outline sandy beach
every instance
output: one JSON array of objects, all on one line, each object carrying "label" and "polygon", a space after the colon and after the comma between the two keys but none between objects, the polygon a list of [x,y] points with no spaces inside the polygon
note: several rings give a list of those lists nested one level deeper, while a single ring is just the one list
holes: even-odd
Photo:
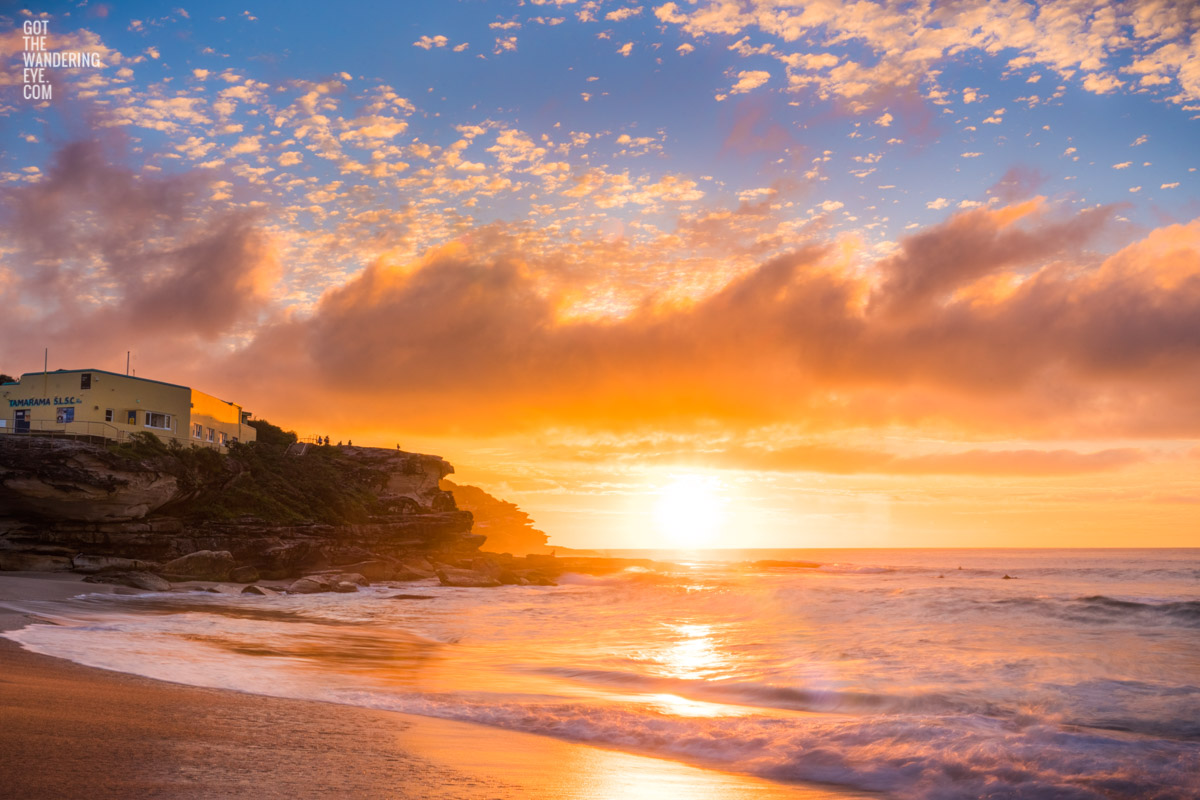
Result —
[{"label": "sandy beach", "polygon": [[[17,798],[200,798],[223,797],[301,798],[334,795],[370,798],[669,798],[673,800],[850,797],[848,793],[780,784],[526,734],[357,707],[276,698],[174,684],[81,666],[64,660],[27,652],[11,641],[0,639],[0,770],[5,779],[0,795]],[[80,584],[78,575],[0,574],[0,629],[10,630],[28,623],[29,616],[12,608],[22,601],[64,599],[85,591],[113,591],[113,587]]]}]

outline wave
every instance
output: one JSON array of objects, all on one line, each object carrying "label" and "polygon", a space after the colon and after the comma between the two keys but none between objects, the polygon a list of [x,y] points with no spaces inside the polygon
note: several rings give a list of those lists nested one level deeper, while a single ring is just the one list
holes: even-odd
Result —
[{"label": "wave", "polygon": [[1104,614],[1110,614],[1117,617],[1138,616],[1136,617],[1157,616],[1179,621],[1194,625],[1200,625],[1200,601],[1172,601],[1153,603],[1125,600],[1099,595],[1078,598],[1077,602],[1084,604],[1088,608]]},{"label": "wave", "polygon": [[427,696],[402,700],[375,696],[356,700],[367,705],[477,723],[682,760],[784,781],[816,782],[884,793],[893,798],[944,800],[967,797],[1091,800],[1118,797],[1154,797],[1163,800],[1194,798],[1200,790],[1200,752],[1184,743],[1134,740],[1096,733],[1065,730],[1054,724],[1035,723],[1020,726],[975,715],[918,718],[888,715],[847,718],[839,715],[784,718],[753,716],[683,717],[623,704],[535,703],[516,706]]},{"label": "wave", "polygon": [[1129,600],[1100,595],[1092,595],[1069,600],[1028,597],[1005,598],[989,601],[992,605],[1003,607],[1020,607],[1075,622],[1098,624],[1113,624],[1125,622],[1136,622],[1140,624],[1155,624],[1182,625],[1188,627],[1200,627],[1200,601],[1188,600],[1171,600],[1159,602],[1152,602]]},{"label": "wave", "polygon": [[898,568],[893,567],[870,565],[838,564],[824,564],[819,567],[821,572],[840,574],[859,574],[863,575],[882,574],[891,574],[899,571]]},{"label": "wave", "polygon": [[938,693],[928,693],[905,696],[840,690],[817,690],[742,681],[720,681],[671,678],[610,670],[546,667],[531,671],[587,683],[646,693],[666,693],[689,699],[718,703],[798,711],[830,713],[905,713],[909,714],[966,713],[995,713],[996,709],[986,702]]}]

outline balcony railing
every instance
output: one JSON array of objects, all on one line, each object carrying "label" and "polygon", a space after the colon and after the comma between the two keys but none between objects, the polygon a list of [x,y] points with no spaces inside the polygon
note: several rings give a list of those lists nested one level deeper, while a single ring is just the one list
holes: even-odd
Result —
[{"label": "balcony railing", "polygon": [[[8,434],[18,438],[39,437],[66,438],[96,442],[126,442],[135,431],[128,431],[103,422],[89,421],[78,421],[67,423],[60,423],[49,420],[22,420],[19,428],[14,418],[6,418],[0,429],[0,435]],[[217,442],[203,441],[169,431],[147,428],[146,431],[152,433],[165,442],[176,441],[183,445],[200,446],[218,450],[223,447]]]}]

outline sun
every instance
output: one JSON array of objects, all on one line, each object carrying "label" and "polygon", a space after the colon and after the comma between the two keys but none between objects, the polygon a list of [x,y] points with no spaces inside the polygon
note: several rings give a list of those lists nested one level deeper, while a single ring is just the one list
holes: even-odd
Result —
[{"label": "sun", "polygon": [[720,533],[724,523],[724,508],[726,501],[723,483],[715,477],[695,474],[673,476],[673,481],[661,489],[659,498],[655,506],[655,517],[658,531],[670,546],[678,548],[695,549],[711,546]]}]

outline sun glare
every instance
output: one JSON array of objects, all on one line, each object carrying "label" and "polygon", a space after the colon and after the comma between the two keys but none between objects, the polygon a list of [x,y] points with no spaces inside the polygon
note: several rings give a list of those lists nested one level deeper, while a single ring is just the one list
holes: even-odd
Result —
[{"label": "sun glare", "polygon": [[722,481],[712,477],[695,474],[675,476],[673,481],[662,489],[655,507],[655,516],[658,529],[668,546],[679,548],[694,549],[712,546],[723,528],[725,499]]}]

